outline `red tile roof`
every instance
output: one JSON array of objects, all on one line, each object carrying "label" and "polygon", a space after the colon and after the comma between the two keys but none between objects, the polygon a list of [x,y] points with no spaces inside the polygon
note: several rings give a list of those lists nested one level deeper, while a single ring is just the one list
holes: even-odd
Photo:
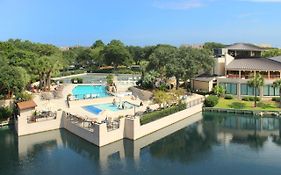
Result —
[{"label": "red tile roof", "polygon": [[34,108],[37,106],[35,102],[32,100],[28,100],[30,101],[26,101],[17,103],[17,105],[20,110],[24,110]]}]

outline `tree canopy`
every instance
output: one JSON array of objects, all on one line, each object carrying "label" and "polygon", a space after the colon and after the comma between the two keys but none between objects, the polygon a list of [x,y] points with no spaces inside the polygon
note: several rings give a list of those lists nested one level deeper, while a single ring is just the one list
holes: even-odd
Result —
[{"label": "tree canopy", "polygon": [[226,47],[226,45],[221,43],[213,42],[206,42],[205,44],[204,42],[203,48],[209,50],[209,51],[213,51],[215,49],[222,48]]},{"label": "tree canopy", "polygon": [[104,58],[104,62],[106,65],[110,65],[114,66],[115,70],[119,65],[128,65],[132,60],[131,61],[131,56],[129,52],[126,48],[124,44],[121,41],[117,40],[113,40],[104,48],[103,52]]},{"label": "tree canopy", "polygon": [[262,57],[268,58],[272,57],[281,56],[281,49],[276,49],[278,48],[274,49],[270,49],[263,52],[262,53]]},{"label": "tree canopy", "polygon": [[24,69],[20,67],[10,66],[2,66],[4,67],[0,67],[0,73],[1,71],[0,78],[0,94],[4,95],[9,98],[13,95],[13,94],[22,92],[26,86],[29,81],[29,77],[27,73]]}]

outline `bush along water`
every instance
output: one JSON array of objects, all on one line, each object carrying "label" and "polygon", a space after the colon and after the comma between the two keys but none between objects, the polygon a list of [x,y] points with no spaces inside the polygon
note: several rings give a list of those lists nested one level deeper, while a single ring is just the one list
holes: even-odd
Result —
[{"label": "bush along water", "polygon": [[187,107],[185,103],[181,103],[176,106],[174,106],[160,110],[151,112],[146,114],[141,117],[140,121],[141,125],[151,122],[164,117],[175,113],[186,109],[186,107]]},{"label": "bush along water", "polygon": [[204,102],[204,106],[207,107],[213,107],[217,105],[219,101],[219,97],[218,97],[214,95],[211,95],[207,97]]}]

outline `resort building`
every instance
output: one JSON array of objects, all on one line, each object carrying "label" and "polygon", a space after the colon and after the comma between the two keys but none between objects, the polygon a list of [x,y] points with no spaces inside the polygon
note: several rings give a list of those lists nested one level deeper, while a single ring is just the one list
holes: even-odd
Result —
[{"label": "resort building", "polygon": [[281,78],[281,57],[267,58],[262,58],[261,56],[264,49],[252,44],[237,43],[239,44],[234,44],[222,49],[215,49],[215,65],[213,71],[213,75],[208,77],[204,76],[198,77],[193,80],[192,81],[193,88],[204,91],[210,91],[217,84],[222,85],[225,89],[227,94],[231,94],[239,97],[240,98],[243,96],[254,96],[254,89],[248,85],[247,81],[248,82],[252,76],[258,73],[264,77],[264,86],[258,89],[258,94],[261,98],[279,96],[279,88],[275,88],[272,86],[274,81]]}]

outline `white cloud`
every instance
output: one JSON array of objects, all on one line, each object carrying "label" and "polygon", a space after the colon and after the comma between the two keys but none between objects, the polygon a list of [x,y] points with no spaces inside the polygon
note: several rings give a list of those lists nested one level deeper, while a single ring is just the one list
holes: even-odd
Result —
[{"label": "white cloud", "polygon": [[197,0],[186,0],[176,1],[174,0],[172,3],[172,0],[170,1],[156,1],[154,4],[155,7],[163,9],[180,10],[185,10],[189,9],[202,7],[204,5],[201,1]]}]

